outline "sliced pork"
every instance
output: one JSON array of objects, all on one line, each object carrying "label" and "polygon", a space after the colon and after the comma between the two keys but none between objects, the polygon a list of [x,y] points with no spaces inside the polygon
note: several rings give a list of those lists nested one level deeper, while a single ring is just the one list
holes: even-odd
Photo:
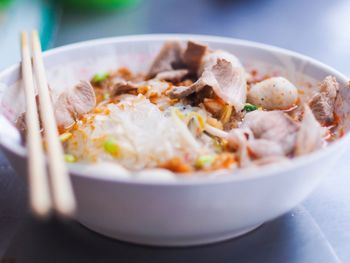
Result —
[{"label": "sliced pork", "polygon": [[113,82],[113,86],[111,86],[111,90],[110,90],[113,95],[117,95],[128,92],[132,90],[137,90],[139,86],[137,84],[130,81],[127,81],[121,78],[118,79]]},{"label": "sliced pork", "polygon": [[147,75],[148,78],[152,78],[161,72],[168,71],[181,68],[183,65],[182,56],[183,50],[180,43],[177,41],[169,41],[164,44],[159,53],[153,62],[149,71]]},{"label": "sliced pork", "polygon": [[245,71],[240,62],[235,56],[227,52],[222,51],[218,50],[207,55],[203,58],[203,61],[198,73],[203,82],[212,88],[216,95],[224,101],[234,107],[236,111],[241,111],[246,101],[247,88],[246,85],[246,75]]},{"label": "sliced pork", "polygon": [[261,166],[263,166],[277,163],[286,162],[290,160],[287,157],[283,156],[267,156],[260,159],[256,159],[258,160],[253,161],[252,165]]},{"label": "sliced pork", "polygon": [[257,110],[246,114],[241,126],[242,127],[251,129],[256,139],[264,139],[269,141],[273,141],[277,143],[282,147],[284,154],[290,154],[294,149],[296,141],[296,136],[299,126],[291,118],[281,111],[263,111]]},{"label": "sliced pork", "polygon": [[282,147],[278,142],[270,140],[262,139],[255,139],[250,141],[249,142],[248,147],[249,151],[253,158],[258,159],[265,158],[263,157],[278,156],[284,156],[284,151]]},{"label": "sliced pork", "polygon": [[179,69],[177,70],[173,70],[165,71],[161,72],[156,75],[155,79],[160,80],[164,80],[169,81],[173,83],[177,83],[181,81],[189,72],[189,70],[185,69]]},{"label": "sliced pork", "polygon": [[86,81],[82,81],[72,88],[67,90],[60,94],[56,101],[54,105],[55,115],[58,126],[62,128],[67,128],[71,126],[79,117],[86,113],[90,112],[96,105],[96,99],[95,94],[90,82]]},{"label": "sliced pork", "polygon": [[304,108],[303,120],[302,121],[297,136],[295,151],[295,155],[302,155],[310,153],[316,150],[321,148],[324,144],[324,140],[323,138],[325,134],[325,129],[321,127],[320,123],[316,119],[314,115],[308,105],[305,105]]},{"label": "sliced pork", "polygon": [[251,130],[247,128],[243,129],[233,129],[227,134],[226,138],[231,149],[235,150],[239,156],[240,164],[241,167],[246,167],[250,165],[251,164],[251,160],[249,155],[248,146],[248,141],[249,139],[254,137]]},{"label": "sliced pork", "polygon": [[242,65],[238,58],[232,54],[228,52],[221,50],[214,50],[216,51],[208,52],[203,58],[201,64],[197,72],[197,76],[201,76],[205,70],[209,70],[216,64],[217,64],[218,59],[224,59],[232,64],[232,66],[237,68],[241,68],[244,70]]},{"label": "sliced pork", "polygon": [[207,86],[206,80],[201,78],[196,81],[196,82],[189,86],[176,86],[169,90],[167,93],[168,96],[173,99],[178,98],[184,98],[194,93],[199,92],[205,87]]},{"label": "sliced pork", "polygon": [[315,117],[320,123],[323,126],[329,125],[333,124],[334,120],[334,112],[335,102],[339,89],[339,85],[334,76],[327,76],[320,84],[319,88],[320,92],[314,95],[309,102],[309,105]]},{"label": "sliced pork", "polygon": [[[246,84],[245,73],[243,67],[237,66],[239,62],[235,61],[235,59],[227,60],[226,58],[232,55],[221,52],[219,54],[223,53],[225,58],[221,58],[216,54],[212,55],[204,61],[208,65],[204,65],[203,69],[204,69],[199,78],[194,84],[186,88],[182,88],[175,87],[169,91],[168,95],[174,98],[183,98],[193,93],[201,91],[205,87],[210,86],[215,94],[225,102],[234,107],[236,111],[241,111],[246,100]],[[214,64],[213,63],[216,57],[216,60]]]},{"label": "sliced pork", "polygon": [[197,73],[202,63],[203,58],[207,53],[209,48],[205,45],[191,41],[189,41],[187,45],[187,47],[183,55],[183,60],[184,62],[191,72],[196,73]]}]

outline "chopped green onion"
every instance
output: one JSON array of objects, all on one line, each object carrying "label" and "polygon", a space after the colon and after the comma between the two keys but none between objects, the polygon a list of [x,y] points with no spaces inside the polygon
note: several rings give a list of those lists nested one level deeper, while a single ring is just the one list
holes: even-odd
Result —
[{"label": "chopped green onion", "polygon": [[92,82],[95,83],[99,83],[107,79],[109,75],[107,74],[109,73],[97,73],[97,75],[96,73],[92,79]]},{"label": "chopped green onion", "polygon": [[249,103],[246,103],[243,109],[244,111],[249,112],[254,111],[258,109],[257,106]]},{"label": "chopped green onion", "polygon": [[72,137],[72,133],[68,132],[64,132],[66,133],[62,133],[59,137],[59,138],[62,143],[65,142]]},{"label": "chopped green onion", "polygon": [[103,147],[104,145],[104,150],[111,155],[116,157],[120,156],[120,148],[117,141],[113,138],[109,138],[104,142]]},{"label": "chopped green onion", "polygon": [[202,169],[201,168],[209,167],[214,161],[216,157],[216,155],[203,155],[199,157],[198,158],[195,163],[196,168]]},{"label": "chopped green onion", "polygon": [[110,98],[110,94],[107,92],[106,91],[103,95],[103,99],[105,100],[109,100]]},{"label": "chopped green onion", "polygon": [[77,161],[76,157],[74,155],[70,154],[65,154],[64,157],[65,161],[71,163],[73,163]]}]

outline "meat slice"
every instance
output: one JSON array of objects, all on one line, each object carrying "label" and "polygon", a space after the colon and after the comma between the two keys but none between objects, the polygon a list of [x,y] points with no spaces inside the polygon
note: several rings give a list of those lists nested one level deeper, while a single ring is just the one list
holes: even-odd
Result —
[{"label": "meat slice", "polygon": [[335,102],[339,89],[339,85],[334,76],[327,76],[320,84],[319,89],[320,93],[315,94],[309,102],[309,105],[315,117],[322,126],[331,125],[334,121],[334,114]]},{"label": "meat slice", "polygon": [[168,91],[166,93],[171,99],[175,99],[187,97],[189,95],[195,92],[196,90],[194,86],[192,85],[188,87],[184,86],[177,86],[172,88]]},{"label": "meat slice", "polygon": [[253,165],[258,166],[263,166],[278,163],[290,161],[289,160],[287,157],[283,156],[268,156],[260,159],[255,160],[253,163]]},{"label": "meat slice", "polygon": [[191,41],[188,41],[187,47],[183,55],[183,60],[184,62],[191,72],[197,73],[201,64],[203,58],[207,53],[209,48],[205,45]]},{"label": "meat slice", "polygon": [[207,84],[203,78],[201,78],[196,81],[196,82],[189,86],[188,87],[184,86],[176,86],[170,89],[167,93],[168,96],[172,99],[184,98],[196,92],[198,92],[202,90],[203,88],[207,86]]},{"label": "meat slice", "polygon": [[186,89],[182,88],[178,89],[174,87],[175,90],[170,90],[168,94],[174,98],[183,98],[193,93],[201,91],[204,87],[209,86],[219,98],[230,105],[234,106],[236,111],[241,111],[246,100],[247,89],[246,91],[246,78],[244,69],[236,57],[226,52],[220,51],[218,52],[213,52],[203,58],[202,64],[198,71],[200,76],[198,80]]},{"label": "meat slice", "polygon": [[238,129],[233,129],[228,133],[227,138],[228,143],[230,147],[231,148],[235,149],[238,155],[239,159],[240,167],[246,167],[252,164],[251,163],[251,162],[248,150],[248,141],[249,139],[254,137],[251,130],[247,128],[236,128]]},{"label": "meat slice", "polygon": [[155,79],[162,80],[166,80],[175,83],[179,82],[190,72],[186,69],[180,69],[176,70],[172,70],[166,71],[161,72],[156,75]]},{"label": "meat slice", "polygon": [[67,91],[67,97],[76,115],[81,115],[87,113],[95,107],[96,103],[96,99],[95,94],[93,88],[90,83],[91,82],[86,81],[82,81],[79,83],[71,89]]},{"label": "meat slice", "polygon": [[285,155],[291,153],[294,149],[296,141],[296,135],[299,127],[291,118],[281,111],[262,111],[258,110],[246,114],[241,126],[245,128],[250,128],[257,139],[263,139],[275,142],[279,144],[282,148]]},{"label": "meat slice", "polygon": [[296,145],[295,152],[296,155],[302,155],[310,153],[322,147],[324,143],[323,137],[325,134],[325,128],[322,128],[320,124],[316,119],[314,115],[308,105],[304,105],[304,113],[300,128],[297,135]]},{"label": "meat slice", "polygon": [[54,105],[55,115],[58,126],[62,128],[67,128],[71,126],[80,116],[91,111],[95,107],[96,103],[96,99],[95,94],[90,82],[86,81],[82,81],[72,88],[60,94],[56,101]]},{"label": "meat slice", "polygon": [[334,105],[332,101],[327,95],[323,93],[320,93],[313,96],[309,103],[309,105],[315,115],[316,119],[318,120],[320,124],[325,125],[329,125],[330,123],[331,125],[334,120]]},{"label": "meat slice", "polygon": [[111,88],[111,93],[114,95],[119,95],[128,92],[132,90],[136,90],[138,89],[138,85],[130,81],[126,81],[126,80],[120,78],[120,79],[115,80],[112,87]]},{"label": "meat slice", "polygon": [[198,73],[204,80],[208,86],[211,86],[216,95],[228,104],[233,105],[236,111],[241,111],[246,101],[247,92],[246,81],[246,76],[245,71],[242,65],[238,59],[233,55],[225,51],[217,50],[217,51],[209,53],[203,58],[201,66],[199,69]]},{"label": "meat slice", "polygon": [[334,76],[327,76],[320,84],[320,92],[321,92],[327,95],[330,99],[335,100],[339,90],[339,84]]},{"label": "meat slice", "polygon": [[272,140],[260,139],[255,139],[254,135],[252,130],[246,127],[244,128],[237,128],[233,129],[228,133],[226,137],[228,144],[231,149],[235,150],[239,158],[240,162],[240,167],[246,167],[251,166],[262,165],[286,159],[283,147],[279,144],[281,143]]},{"label": "meat slice", "polygon": [[68,128],[74,124],[75,118],[74,109],[70,103],[68,97],[69,97],[67,93],[63,92],[59,97],[55,104],[54,108],[55,112],[55,116],[58,127],[65,129]]},{"label": "meat slice", "polygon": [[246,99],[246,86],[245,73],[243,68],[234,67],[232,63],[224,59],[218,59],[216,64],[213,66],[211,72],[210,70],[204,71],[203,76],[208,78],[208,83],[213,89],[217,96],[219,97],[229,104],[235,107],[236,111],[240,111],[244,106]]},{"label": "meat slice", "polygon": [[259,159],[267,157],[276,156],[284,156],[284,151],[280,144],[275,141],[268,140],[264,139],[256,139],[249,141],[248,147],[249,151],[254,158]]},{"label": "meat slice", "polygon": [[147,78],[152,78],[161,72],[180,68],[183,64],[182,59],[182,55],[183,51],[181,45],[178,41],[169,41],[164,44],[159,53],[153,62],[149,71],[147,75]]},{"label": "meat slice", "polygon": [[209,52],[203,57],[202,62],[197,72],[199,76],[202,75],[205,70],[209,69],[209,70],[216,64],[218,59],[224,59],[228,61],[232,64],[233,67],[242,68],[243,68],[242,64],[241,63],[237,57],[230,53],[226,51],[220,50],[215,50],[217,51]]},{"label": "meat slice", "polygon": [[[26,118],[26,113],[24,112],[20,114],[16,120],[15,125],[15,126],[19,131],[23,140],[27,139],[26,138],[25,134],[27,129]],[[37,105],[37,115],[38,113],[40,127],[42,126],[41,124],[41,120],[39,108],[39,97],[37,94],[35,97],[35,101]],[[49,89],[51,100],[55,100],[54,99],[53,91],[52,91],[49,86]]]},{"label": "meat slice", "polygon": [[23,114],[19,115],[17,119],[16,118],[15,126],[19,131],[21,137],[21,141],[24,142],[25,142],[26,138],[26,131],[27,127],[25,117],[25,113],[21,113]]}]

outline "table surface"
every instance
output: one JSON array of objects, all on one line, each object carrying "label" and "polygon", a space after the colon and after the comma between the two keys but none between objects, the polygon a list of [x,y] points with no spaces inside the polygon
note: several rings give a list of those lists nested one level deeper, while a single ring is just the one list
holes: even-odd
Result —
[{"label": "table surface", "polygon": [[[264,225],[246,236],[230,241],[203,247],[175,249],[165,249],[136,246],[101,237],[87,230],[76,223],[51,221],[46,223],[37,222],[28,216],[26,202],[26,189],[21,179],[17,177],[2,155],[0,155],[0,255],[13,262],[94,262],[99,261],[108,262],[118,259],[122,262],[196,262],[350,262],[350,178],[347,161],[350,156],[350,152],[342,157],[329,175],[311,196],[300,205],[286,215]],[[350,41],[350,16],[350,2],[346,0],[312,0],[308,1],[298,0],[290,1],[268,0],[194,0],[190,1],[178,0],[146,0],[138,6],[127,9],[104,13],[88,13],[64,10],[54,42],[56,46],[78,41],[95,38],[129,34],[150,33],[190,33],[220,35],[262,42],[294,50],[316,58],[334,67],[345,74],[350,75],[350,50],[347,45]]]}]

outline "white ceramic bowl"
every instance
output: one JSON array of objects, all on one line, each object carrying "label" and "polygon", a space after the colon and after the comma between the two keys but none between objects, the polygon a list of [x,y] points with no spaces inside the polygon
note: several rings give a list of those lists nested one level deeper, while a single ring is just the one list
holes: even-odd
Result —
[{"label": "white ceramic bowl", "polygon": [[[87,166],[70,166],[71,176],[78,205],[76,220],[94,231],[118,239],[143,244],[169,246],[178,246],[204,244],[223,240],[241,235],[286,212],[298,204],[314,189],[336,161],[345,148],[349,147],[350,137],[346,134],[343,138],[322,150],[287,163],[247,170],[243,170],[217,178],[198,178],[168,181],[122,178],[107,169],[92,170]],[[276,69],[297,84],[306,81],[320,80],[330,74],[335,76],[343,87],[344,107],[338,110],[342,117],[347,130],[350,97],[346,91],[347,79],[340,73],[310,58],[283,49],[246,41],[217,37],[189,35],[147,35],[110,38],[74,44],[45,52],[44,57],[50,84],[53,89],[63,88],[74,83],[82,78],[88,78],[95,72],[126,66],[137,71],[145,71],[164,40],[175,39],[185,40],[192,39],[208,43],[212,49],[220,48],[236,54],[247,66],[252,65],[267,71]],[[20,88],[13,84],[20,79],[18,64],[0,73],[0,91],[2,116],[0,122],[0,142],[4,151],[18,173],[22,175],[26,175],[26,150],[19,144],[18,135],[3,116],[13,121],[23,105]]]}]

